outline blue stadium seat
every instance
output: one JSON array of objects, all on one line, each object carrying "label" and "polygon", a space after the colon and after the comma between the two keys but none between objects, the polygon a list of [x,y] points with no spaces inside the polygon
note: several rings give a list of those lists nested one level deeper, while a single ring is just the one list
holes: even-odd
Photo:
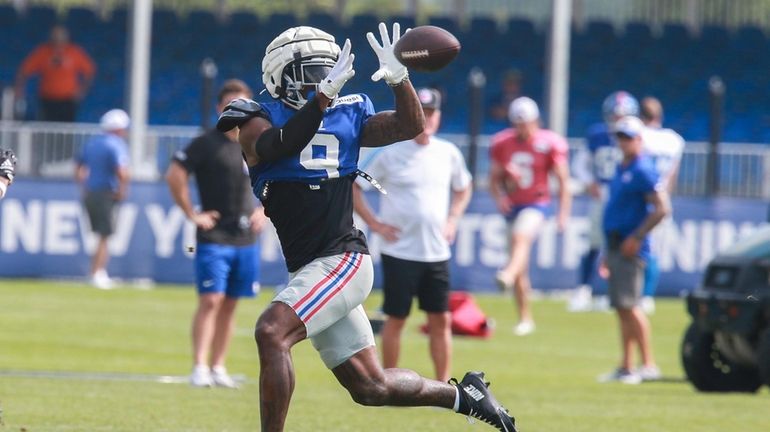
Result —
[{"label": "blue stadium seat", "polygon": [[377,17],[373,15],[364,14],[360,15],[357,15],[352,18],[350,22],[349,28],[353,31],[364,32],[376,32],[378,24],[381,20]]},{"label": "blue stadium seat", "polygon": [[299,25],[294,15],[288,14],[273,14],[266,18],[265,27],[271,29],[271,33],[276,33],[271,38],[277,35],[281,32],[289,28]]},{"label": "blue stadium seat", "polygon": [[178,29],[180,24],[178,15],[171,9],[154,9],[152,18],[153,36],[157,33],[161,34],[167,34],[176,32]]},{"label": "blue stadium seat", "polygon": [[[482,17],[478,17],[471,19],[470,28],[470,33],[475,37],[488,37],[496,39],[499,35],[497,22],[496,22],[490,18]],[[488,42],[494,39],[488,39],[487,42]]]},{"label": "blue stadium seat", "polygon": [[212,12],[205,10],[195,10],[190,12],[186,19],[182,22],[182,26],[197,33],[207,33],[212,30],[216,30],[218,26],[217,18]]},{"label": "blue stadium seat", "polygon": [[428,22],[429,25],[440,27],[459,37],[460,34],[463,33],[456,21],[452,18],[446,17],[431,17]]},{"label": "blue stadium seat", "polygon": [[98,18],[93,10],[93,9],[81,7],[72,7],[67,13],[65,23],[70,29],[86,27],[92,27],[98,25]]},{"label": "blue stadium seat", "polygon": [[55,24],[57,20],[57,16],[56,12],[53,8],[46,6],[30,6],[24,14],[24,20],[33,25],[36,26],[38,31],[42,30],[47,32],[47,30]]},{"label": "blue stadium seat", "polygon": [[368,78],[378,67],[378,61],[376,56],[370,47],[365,35],[369,32],[374,33],[379,40],[378,26],[381,21],[378,17],[371,15],[366,14],[354,16],[345,30],[346,35],[350,38],[352,45],[352,50],[356,53],[355,66],[357,73],[361,74],[362,79],[357,76],[346,87],[345,92],[368,92],[368,89],[374,87],[368,83],[372,82]]},{"label": "blue stadium seat", "polygon": [[0,4],[0,29],[10,26],[15,24],[18,18],[16,11],[12,5],[8,4]]},{"label": "blue stadium seat", "polygon": [[109,22],[110,22],[110,26],[113,30],[124,31],[127,29],[128,23],[128,18],[129,14],[127,8],[117,8],[112,11]]},{"label": "blue stadium seat", "polygon": [[393,23],[399,23],[403,33],[406,29],[415,28],[417,25],[415,19],[411,16],[393,16],[384,21],[391,29]]},{"label": "blue stadium seat", "polygon": [[616,33],[612,24],[604,21],[590,21],[586,27],[585,32],[591,43],[598,44],[603,44],[616,38]]},{"label": "blue stadium seat", "polygon": [[674,47],[680,47],[691,40],[689,32],[685,26],[680,24],[674,24],[668,23],[663,26],[663,32],[661,38],[664,45],[670,49]]},{"label": "blue stadium seat", "polygon": [[310,13],[303,24],[321,29],[335,36],[335,38],[340,39],[344,42],[344,35],[340,34],[341,28],[336,18],[329,14],[318,12]]},{"label": "blue stadium seat", "polygon": [[[702,140],[708,137],[708,111],[707,82],[712,73],[721,75],[728,86],[726,138],[732,141],[770,141],[770,116],[763,114],[770,103],[770,74],[770,56],[765,55],[770,44],[763,30],[756,27],[740,27],[732,34],[725,29],[707,25],[699,35],[690,35],[683,25],[666,24],[660,36],[653,35],[649,24],[631,21],[619,32],[607,21],[590,22],[583,32],[573,31],[571,69],[569,136],[582,136],[588,125],[600,119],[601,100],[611,91],[622,88],[640,96],[654,94],[666,103],[666,123],[690,140]],[[340,41],[350,36],[355,51],[358,76],[346,86],[346,92],[365,92],[371,96],[378,110],[393,108],[392,90],[381,83],[372,83],[368,78],[378,66],[376,57],[369,47],[364,33],[376,32],[380,18],[373,15],[356,15],[347,23],[337,23],[332,15],[315,13],[300,22],[293,15],[277,14],[262,19],[249,12],[235,12],[221,25],[210,11],[196,11],[182,19],[171,9],[155,9],[153,15],[150,121],[162,124],[195,124],[199,121],[200,61],[210,55],[219,66],[221,80],[233,76],[244,78],[258,90],[261,86],[259,72],[265,46],[280,32],[299,23],[313,25],[333,33]],[[523,73],[523,93],[536,97],[544,93],[544,59],[546,35],[529,20],[511,19],[501,33],[492,19],[473,18],[465,31],[450,17],[434,17],[428,22],[451,31],[465,47],[456,60],[445,69],[429,74],[413,71],[412,80],[417,86],[443,86],[448,91],[442,131],[463,133],[467,127],[467,77],[471,67],[480,67],[488,75],[487,98],[494,97],[502,72],[515,67]],[[126,66],[127,9],[118,7],[105,23],[88,8],[71,8],[64,18],[76,42],[83,45],[99,65],[96,80],[78,118],[94,122],[105,109],[121,105],[128,73]],[[0,40],[14,40],[0,51],[0,82],[11,83],[21,59],[37,44],[47,39],[47,29],[57,20],[55,9],[35,6],[27,15],[19,16],[13,8],[0,4]],[[404,28],[415,26],[414,18],[393,16],[387,22],[399,21]],[[492,133],[504,125],[488,120],[483,129]],[[494,42],[495,50],[486,49]]]},{"label": "blue stadium seat", "polygon": [[753,47],[763,47],[767,42],[767,38],[761,28],[753,26],[744,26],[739,28],[738,28],[735,34],[735,41],[741,45]]},{"label": "blue stadium seat", "polygon": [[255,29],[260,25],[257,17],[254,13],[242,11],[238,11],[233,13],[229,17],[229,27],[235,31],[239,31],[247,29]]},{"label": "blue stadium seat", "polygon": [[703,54],[716,53],[726,49],[730,42],[730,37],[726,28],[710,25],[705,25],[701,30],[701,34],[698,40],[702,47]]},{"label": "blue stadium seat", "polygon": [[651,29],[646,23],[640,22],[632,22],[627,23],[625,27],[625,33],[626,41],[631,42],[646,43],[652,39]]},{"label": "blue stadium seat", "polygon": [[527,37],[535,35],[535,30],[534,23],[530,20],[523,19],[519,18],[511,18],[507,24],[507,34],[511,36]]}]

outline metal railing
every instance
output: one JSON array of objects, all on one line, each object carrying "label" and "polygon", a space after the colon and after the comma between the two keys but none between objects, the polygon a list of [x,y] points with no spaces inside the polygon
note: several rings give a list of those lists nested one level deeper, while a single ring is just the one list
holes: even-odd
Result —
[{"label": "metal railing", "polygon": [[[74,174],[74,159],[79,153],[86,142],[101,131],[97,124],[75,123],[21,122],[0,122],[0,147],[13,149],[18,159],[17,176],[37,176],[57,178],[68,177]],[[147,131],[143,157],[138,161],[132,161],[133,178],[140,180],[155,180],[164,172],[174,151],[185,146],[201,132],[201,128],[185,126],[150,126]]]},{"label": "metal railing", "polygon": [[[87,140],[100,132],[99,125],[31,122],[0,122],[0,147],[14,149],[18,158],[17,174],[20,178],[32,176],[63,178],[72,176],[74,169],[74,158]],[[728,143],[720,145],[719,162],[719,195],[752,198],[770,198],[770,146],[759,144],[745,144]],[[159,179],[165,171],[174,152],[184,147],[201,132],[201,128],[186,126],[150,126],[147,133],[145,153],[140,161],[132,161],[133,179],[152,181]],[[687,142],[680,167],[675,193],[679,195],[701,196],[706,195],[708,144],[700,142]],[[476,177],[478,187],[485,187],[489,169],[489,157],[490,135],[481,135],[478,140],[477,167]],[[468,160],[469,138],[466,134],[439,134],[444,138],[456,144]],[[570,156],[584,148],[584,139],[570,139]],[[367,155],[365,151],[360,160],[366,160]]]}]

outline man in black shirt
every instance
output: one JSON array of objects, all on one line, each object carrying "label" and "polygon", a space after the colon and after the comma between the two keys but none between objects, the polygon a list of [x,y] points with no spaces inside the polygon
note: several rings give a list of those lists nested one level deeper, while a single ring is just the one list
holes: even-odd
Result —
[{"label": "man in black shirt", "polygon": [[[194,365],[190,380],[191,385],[208,387],[214,385],[233,388],[237,385],[226,372],[225,360],[230,339],[232,334],[234,313],[239,297],[253,297],[256,290],[259,250],[254,241],[265,220],[262,208],[255,206],[239,145],[236,131],[224,132],[213,129],[194,139],[187,148],[176,153],[165,177],[175,201],[197,228],[197,244],[195,256],[196,282],[199,295],[198,307],[193,319],[192,334]],[[233,99],[252,96],[251,90],[241,80],[228,80],[219,92],[218,113]],[[188,184],[190,173],[196,176],[202,210],[197,212],[192,206]]]}]

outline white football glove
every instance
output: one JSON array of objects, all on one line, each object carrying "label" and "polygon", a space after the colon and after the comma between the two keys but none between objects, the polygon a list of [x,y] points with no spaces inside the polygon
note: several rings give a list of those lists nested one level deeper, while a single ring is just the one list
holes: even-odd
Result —
[{"label": "white football glove", "polygon": [[382,40],[381,46],[371,31],[366,36],[380,63],[380,68],[370,77],[374,82],[384,78],[387,83],[392,86],[398,85],[403,81],[408,78],[408,72],[406,67],[398,61],[393,51],[393,47],[400,38],[400,26],[397,22],[393,24],[393,30],[392,41],[388,34],[386,23],[379,23],[379,29]]},{"label": "white football glove", "polygon": [[318,91],[325,95],[330,99],[336,98],[342,88],[347,81],[354,76],[355,72],[352,65],[356,55],[350,53],[351,49],[351,43],[349,39],[346,39],[345,43],[338,57],[338,59],[326,78],[318,85]]}]

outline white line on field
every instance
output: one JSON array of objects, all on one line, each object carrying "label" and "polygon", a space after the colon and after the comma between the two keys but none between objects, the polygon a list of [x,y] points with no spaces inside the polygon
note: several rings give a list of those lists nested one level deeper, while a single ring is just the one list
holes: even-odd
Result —
[{"label": "white line on field", "polygon": [[[0,370],[0,376],[10,377],[31,378],[59,379],[72,380],[95,381],[119,381],[142,382],[153,382],[167,384],[185,384],[189,382],[189,376],[159,375],[137,374],[109,372],[82,372],[60,371],[39,371],[17,370]],[[237,383],[243,383],[247,381],[246,375],[233,375],[231,376]]]}]

